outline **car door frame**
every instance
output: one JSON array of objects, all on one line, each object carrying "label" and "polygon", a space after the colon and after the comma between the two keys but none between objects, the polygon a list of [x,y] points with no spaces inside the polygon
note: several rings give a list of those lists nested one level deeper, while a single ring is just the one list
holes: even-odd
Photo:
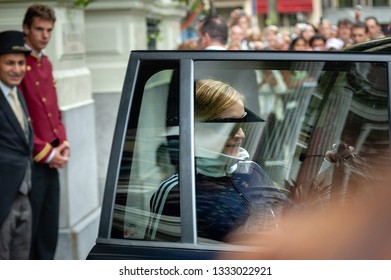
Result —
[{"label": "car door frame", "polygon": [[[243,248],[230,245],[225,247],[219,246],[197,244],[197,233],[195,199],[195,181],[194,140],[194,62],[199,60],[216,61],[251,61],[256,60],[279,61],[349,61],[353,62],[364,61],[373,61],[386,62],[391,70],[391,60],[388,55],[372,53],[323,52],[300,52],[244,51],[132,51],[130,56],[122,93],[110,156],[98,235],[96,244],[89,254],[88,259],[203,259],[210,259],[214,258],[223,251],[232,253],[233,258],[244,252]],[[114,206],[122,152],[126,134],[126,130],[132,111],[132,102],[135,97],[135,90],[140,72],[140,65],[146,61],[160,63],[174,60],[179,61],[180,77],[180,92],[189,94],[182,94],[180,100],[180,157],[179,174],[181,190],[181,218],[182,242],[178,243],[136,240],[111,239],[111,230]],[[390,95],[391,74],[389,70],[388,77],[388,91]],[[390,97],[389,99],[388,109],[390,118]]]}]

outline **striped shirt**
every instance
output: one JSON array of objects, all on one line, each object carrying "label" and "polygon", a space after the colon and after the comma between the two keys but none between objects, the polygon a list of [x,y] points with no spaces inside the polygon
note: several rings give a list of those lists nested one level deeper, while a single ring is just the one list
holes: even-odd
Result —
[{"label": "striped shirt", "polygon": [[[269,177],[258,164],[250,161],[238,162],[238,168],[232,175],[216,178],[208,177],[201,174],[196,174],[196,204],[198,237],[220,241],[224,241],[228,234],[236,230],[252,231],[265,229],[266,227],[276,225],[275,219],[281,212],[283,207],[287,201],[287,197],[275,186]],[[151,240],[180,241],[180,198],[178,174],[175,174],[161,184],[152,197],[150,203],[151,214],[146,234],[147,238]],[[251,219],[251,223],[247,222]]]}]

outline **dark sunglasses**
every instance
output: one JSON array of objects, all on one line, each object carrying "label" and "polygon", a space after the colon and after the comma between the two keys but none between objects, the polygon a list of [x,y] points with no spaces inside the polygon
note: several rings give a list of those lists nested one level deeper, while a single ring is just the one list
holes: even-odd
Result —
[{"label": "dark sunglasses", "polygon": [[252,127],[257,123],[263,123],[267,122],[250,111],[246,110],[242,117],[238,118],[220,118],[209,120],[202,121],[203,123],[214,124],[222,124],[220,125],[227,124],[232,124],[233,126],[229,135],[233,136],[237,133],[240,128],[245,132]]},{"label": "dark sunglasses", "polygon": [[234,125],[229,135],[232,136],[233,136],[237,133],[240,128],[242,128],[243,132],[246,132],[248,120],[246,119],[247,113],[246,111],[240,118],[219,118],[211,120],[206,120],[202,122],[209,123],[230,123],[234,124]]},{"label": "dark sunglasses", "polygon": [[245,133],[247,129],[251,124],[264,122],[266,121],[259,117],[251,111],[246,108],[245,109],[245,113],[239,118],[220,118],[209,120],[202,121],[203,123],[207,123],[212,124],[212,123],[219,124],[234,124],[233,128],[231,129],[230,136],[234,136],[241,127]]}]

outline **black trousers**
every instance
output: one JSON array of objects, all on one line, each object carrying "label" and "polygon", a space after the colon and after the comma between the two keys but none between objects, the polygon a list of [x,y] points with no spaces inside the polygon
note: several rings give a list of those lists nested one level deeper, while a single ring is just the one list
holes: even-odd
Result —
[{"label": "black trousers", "polygon": [[60,192],[59,175],[57,169],[51,168],[46,164],[40,164],[34,163],[32,171],[32,188],[30,194],[30,198],[32,210],[32,241],[31,246],[30,259],[39,260],[49,260],[54,259],[58,239],[59,221],[59,206]]}]

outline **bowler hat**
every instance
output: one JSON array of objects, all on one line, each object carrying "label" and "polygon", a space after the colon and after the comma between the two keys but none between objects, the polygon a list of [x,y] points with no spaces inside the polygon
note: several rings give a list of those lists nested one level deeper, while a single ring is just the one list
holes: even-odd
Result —
[{"label": "bowler hat", "polygon": [[22,32],[18,31],[3,31],[5,32],[0,32],[0,54],[11,53],[22,53],[26,54],[26,55],[30,53],[30,51],[24,47],[24,36]]}]

